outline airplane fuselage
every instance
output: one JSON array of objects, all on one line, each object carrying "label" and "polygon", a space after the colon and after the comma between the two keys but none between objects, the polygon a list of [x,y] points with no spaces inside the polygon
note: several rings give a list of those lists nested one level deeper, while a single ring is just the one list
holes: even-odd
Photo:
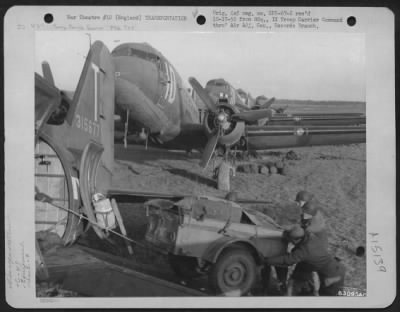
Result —
[{"label": "airplane fuselage", "polygon": [[186,89],[183,85],[182,80],[178,73],[163,55],[148,44],[128,43],[116,47],[112,53],[115,66],[115,81],[116,91],[115,101],[117,114],[121,115],[123,122],[128,115],[130,131],[138,131],[143,128],[161,143],[167,142],[178,136],[182,125],[187,124],[199,123],[199,113],[198,108]]},{"label": "airplane fuselage", "polygon": [[242,100],[237,91],[231,84],[222,78],[214,79],[208,81],[205,87],[205,89],[208,93],[211,98],[216,102],[221,103],[227,103],[233,106],[238,105],[243,107],[243,106],[247,107],[247,104]]},{"label": "airplane fuselage", "polygon": [[[236,89],[223,79],[213,79],[208,82],[204,90],[211,102],[215,103],[215,109],[202,118],[204,124],[200,124],[200,109],[204,108],[197,105],[184,85],[180,76],[168,60],[158,51],[146,43],[126,43],[118,46],[111,52],[115,69],[115,106],[116,114],[120,115],[123,123],[127,125],[125,135],[138,134],[138,138],[150,138],[154,142],[167,148],[190,149],[204,148],[211,137],[215,139],[210,142],[226,146],[231,146],[239,142],[245,134],[245,122],[249,125],[253,124],[253,120],[261,120],[266,117],[253,117],[263,115],[249,109],[240,97]],[[275,129],[273,123],[278,116],[274,117],[272,110],[265,108],[269,115],[267,120],[272,122],[265,125],[265,131],[254,131],[250,133],[258,138],[256,144],[247,144],[248,148],[258,149],[275,148],[289,145],[300,146],[324,144],[328,144],[329,140],[316,141],[311,139],[311,134],[318,134],[326,138],[327,134],[325,130],[314,132],[309,128],[315,124],[330,125],[326,120],[322,121],[314,116],[308,118],[301,117],[301,122],[288,117],[286,129]],[[337,125],[352,125],[353,121],[340,118],[333,118],[332,124]],[[351,138],[352,142],[364,141],[365,130],[356,128],[357,137]],[[337,134],[342,134],[342,129],[336,129],[328,133],[335,139]],[[260,100],[265,106],[269,102],[265,98]],[[276,139],[272,142],[270,138],[272,134]],[[354,129],[343,129],[350,132]],[[279,127],[284,125],[278,122]],[[283,138],[285,134],[289,139]],[[310,138],[305,140],[302,136]],[[302,139],[298,140],[299,135]]]}]

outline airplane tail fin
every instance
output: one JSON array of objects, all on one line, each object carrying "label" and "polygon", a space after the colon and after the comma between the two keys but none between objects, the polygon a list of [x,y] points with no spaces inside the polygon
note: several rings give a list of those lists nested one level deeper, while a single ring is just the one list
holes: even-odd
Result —
[{"label": "airplane tail fin", "polygon": [[42,63],[42,68],[43,76],[51,85],[55,85],[53,76],[49,63],[45,61],[45,62]]},{"label": "airplane tail fin", "polygon": [[[95,153],[102,153],[97,170],[97,175],[95,183],[97,191],[105,191],[109,185],[113,169],[114,157],[114,96],[115,84],[114,79],[115,71],[110,52],[102,42],[96,41],[92,46],[87,56],[78,85],[73,98],[70,108],[66,117],[66,121],[70,124],[71,130],[69,137],[68,147],[73,150],[83,151],[90,142],[100,147]],[[88,161],[92,156],[88,155],[85,159],[81,159],[81,164]],[[88,153],[83,153],[84,157]],[[86,174],[81,172],[81,175]]]}]

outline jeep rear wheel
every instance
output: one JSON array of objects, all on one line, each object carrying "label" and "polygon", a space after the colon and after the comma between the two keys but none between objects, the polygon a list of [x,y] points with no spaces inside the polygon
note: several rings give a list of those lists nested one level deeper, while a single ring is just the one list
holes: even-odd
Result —
[{"label": "jeep rear wheel", "polygon": [[220,257],[218,259],[216,263],[212,266],[209,278],[210,287],[215,291],[217,295],[236,296],[240,296],[244,295],[250,291],[254,285],[256,280],[256,264],[254,259],[250,252],[245,249],[235,247],[224,250]]}]

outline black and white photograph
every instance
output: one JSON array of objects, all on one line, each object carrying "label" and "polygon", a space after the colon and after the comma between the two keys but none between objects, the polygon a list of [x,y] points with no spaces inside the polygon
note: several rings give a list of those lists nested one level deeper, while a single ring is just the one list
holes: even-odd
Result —
[{"label": "black and white photograph", "polygon": [[[365,296],[366,158],[365,154],[366,126],[365,106],[364,39],[359,34],[205,34],[179,33],[166,36],[162,33],[55,33],[37,33],[36,40],[35,114],[41,122],[35,149],[36,235],[45,259],[47,250],[56,267],[64,260],[62,245],[78,244],[130,260],[135,269],[209,295],[337,295],[348,288]],[[90,270],[85,258],[76,260],[86,281],[77,283],[76,295],[104,294],[115,295],[108,274],[101,278],[106,266]],[[87,202],[74,201],[74,188],[86,188]],[[50,289],[43,289],[39,282],[38,295],[45,295]],[[76,162],[80,170],[73,169]],[[83,174],[89,181],[82,181]]]},{"label": "black and white photograph", "polygon": [[[32,78],[34,125],[30,139],[34,156],[33,173],[34,202],[31,223],[34,255],[23,254],[23,263],[34,262],[33,295],[39,301],[90,298],[141,298],[147,300],[163,297],[195,297],[199,304],[204,297],[256,297],[263,302],[282,297],[307,298],[311,303],[313,297],[369,297],[369,259],[373,259],[374,271],[386,274],[387,268],[380,251],[381,232],[371,230],[369,210],[370,161],[375,164],[377,158],[368,156],[375,143],[370,138],[370,120],[376,116],[368,101],[370,86],[367,36],[361,31],[316,31],[312,26],[316,19],[275,11],[264,11],[280,31],[230,31],[106,30],[92,29],[34,31],[30,65]],[[237,21],[258,21],[256,17],[238,9],[227,15],[212,10],[214,27],[224,27]],[[23,282],[28,269],[23,265],[17,268],[17,277]],[[105,14],[75,16],[88,22]],[[292,24],[306,31],[285,31]],[[192,15],[200,25],[197,8]]]}]

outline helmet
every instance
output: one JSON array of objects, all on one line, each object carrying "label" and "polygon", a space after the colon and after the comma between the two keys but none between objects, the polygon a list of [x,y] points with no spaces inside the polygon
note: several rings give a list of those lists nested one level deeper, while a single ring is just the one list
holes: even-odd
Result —
[{"label": "helmet", "polygon": [[311,200],[314,196],[310,192],[302,190],[297,193],[295,201],[298,202],[302,201],[307,202]]},{"label": "helmet", "polygon": [[310,215],[314,217],[317,213],[319,209],[319,208],[315,202],[313,201],[309,201],[305,203],[302,208],[304,214],[306,214]]},{"label": "helmet", "polygon": [[228,193],[225,197],[226,200],[231,201],[237,201],[238,197],[238,193],[234,191],[232,191]]},{"label": "helmet", "polygon": [[292,240],[293,239],[299,239],[304,237],[305,233],[304,229],[298,224],[296,224],[289,230],[288,230],[287,234],[286,234],[288,238]]}]

